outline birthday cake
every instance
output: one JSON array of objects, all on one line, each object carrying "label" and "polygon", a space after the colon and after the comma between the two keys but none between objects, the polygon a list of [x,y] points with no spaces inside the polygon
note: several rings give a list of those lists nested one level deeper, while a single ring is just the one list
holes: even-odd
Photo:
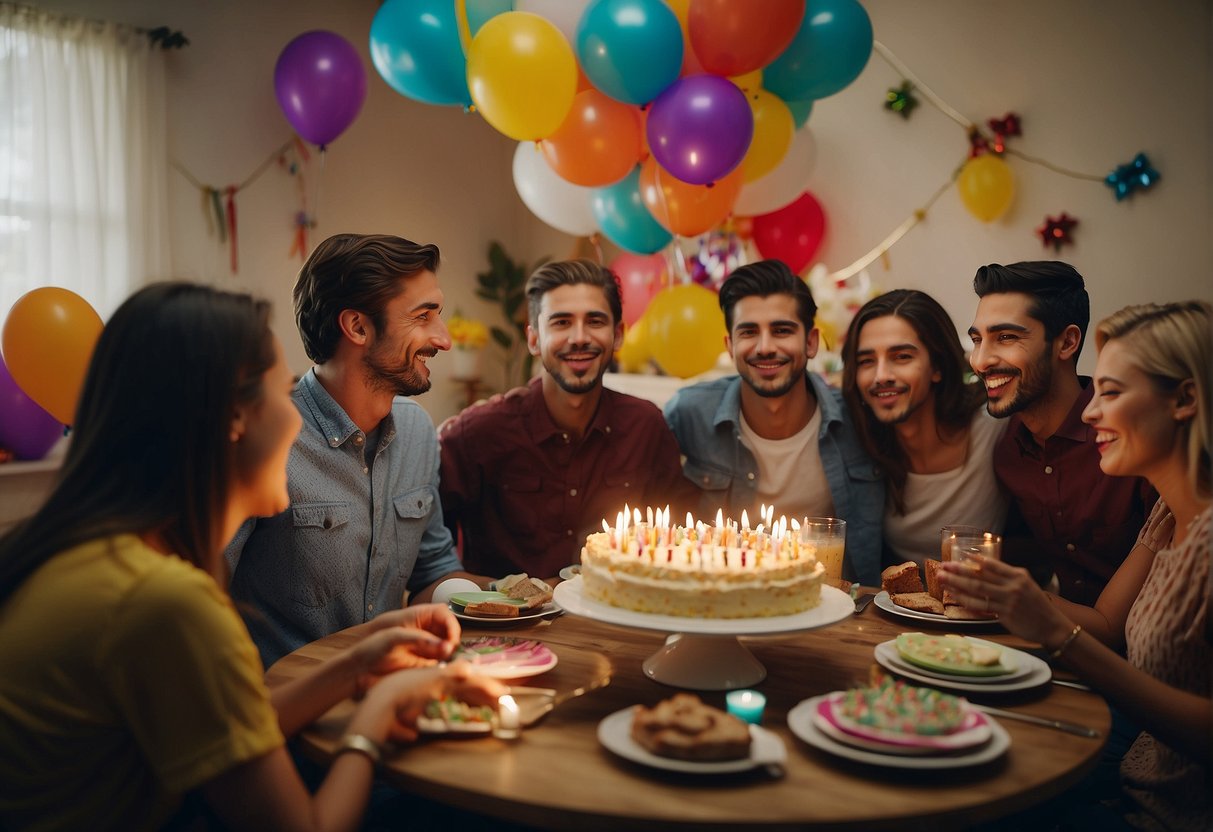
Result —
[{"label": "birthday cake", "polygon": [[768,532],[718,520],[715,527],[701,523],[676,527],[662,522],[617,523],[616,528],[588,536],[581,557],[582,592],[588,599],[635,612],[705,619],[736,619],[794,615],[819,605],[824,569],[813,554],[813,549],[800,543],[797,534],[777,527]]}]

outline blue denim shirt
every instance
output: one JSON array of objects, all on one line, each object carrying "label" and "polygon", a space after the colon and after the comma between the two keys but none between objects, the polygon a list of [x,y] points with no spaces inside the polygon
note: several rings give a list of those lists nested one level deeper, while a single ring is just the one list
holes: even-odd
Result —
[{"label": "blue denim shirt", "polygon": [[241,611],[266,667],[297,647],[402,606],[405,591],[416,592],[461,567],[450,533],[444,524],[438,493],[439,450],[433,423],[424,410],[413,401],[396,397],[390,414],[380,423],[380,439],[370,466],[366,457],[366,436],[321,385],[311,370],[300,380],[292,397],[303,418],[303,427],[291,451],[288,466],[289,509],[278,516],[247,522],[225,552],[231,574],[231,597],[254,609]]},{"label": "blue denim shirt", "polygon": [[[703,490],[706,506],[725,506],[732,517],[739,517],[743,508],[753,516],[757,508],[757,465],[752,453],[740,439],[741,376],[735,375],[682,388],[667,402],[664,413],[685,457],[684,474]],[[837,515],[847,522],[844,578],[879,587],[881,567],[881,532],[885,498],[883,474],[864,450],[850,420],[839,390],[832,388],[813,372],[806,375],[822,414],[818,443],[821,460]]]}]

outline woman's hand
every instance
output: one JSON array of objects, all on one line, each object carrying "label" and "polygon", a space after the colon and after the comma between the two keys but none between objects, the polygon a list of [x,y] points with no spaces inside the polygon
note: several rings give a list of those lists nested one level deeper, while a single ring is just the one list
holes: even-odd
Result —
[{"label": "woman's hand", "polygon": [[450,697],[475,706],[489,706],[496,712],[499,698],[509,690],[498,681],[472,673],[472,666],[462,660],[454,663],[437,667],[399,671],[383,677],[368,696],[366,702],[351,723],[351,731],[358,731],[355,725],[363,716],[381,722],[388,738],[398,741],[414,741],[418,735],[416,722],[429,703]]},{"label": "woman's hand", "polygon": [[1167,506],[1160,501],[1148,518],[1146,523],[1139,535],[1139,542],[1152,552],[1155,553],[1171,544],[1175,527],[1175,520],[1174,516]]},{"label": "woman's hand", "polygon": [[963,562],[948,561],[941,564],[939,576],[943,587],[963,606],[976,611],[996,612],[1001,624],[1012,633],[1048,646],[1055,646],[1063,641],[1074,626],[1063,613],[1056,608],[1027,571],[983,556],[975,556]]},{"label": "woman's hand", "polygon": [[360,698],[363,693],[383,676],[398,670],[429,666],[449,658],[459,644],[461,629],[457,619],[445,605],[427,604],[405,608],[380,615],[367,624],[371,632],[349,649],[356,672],[356,698]]}]

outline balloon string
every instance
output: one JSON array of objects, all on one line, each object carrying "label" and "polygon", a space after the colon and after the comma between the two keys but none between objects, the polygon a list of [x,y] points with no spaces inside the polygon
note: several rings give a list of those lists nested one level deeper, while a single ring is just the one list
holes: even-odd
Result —
[{"label": "balloon string", "polygon": [[238,258],[237,219],[235,197],[238,190],[237,186],[229,186],[226,190],[226,204],[230,251],[230,268],[232,274],[238,274]]},{"label": "balloon string", "polygon": [[321,146],[319,156],[320,160],[319,169],[317,176],[317,185],[316,198],[313,204],[314,208],[310,218],[313,227],[318,224],[321,207],[324,177],[327,155],[327,149]]},{"label": "balloon string", "polygon": [[1056,165],[1040,158],[1030,156],[1012,148],[1006,148],[1005,153],[1021,159],[1027,162],[1042,166],[1057,173],[1073,178],[1099,182],[1103,182],[1106,178],[1103,176],[1073,171]]},{"label": "balloon string", "polygon": [[466,6],[466,0],[455,0],[455,14],[461,49],[465,58],[466,58],[470,45],[471,38],[470,27]]}]

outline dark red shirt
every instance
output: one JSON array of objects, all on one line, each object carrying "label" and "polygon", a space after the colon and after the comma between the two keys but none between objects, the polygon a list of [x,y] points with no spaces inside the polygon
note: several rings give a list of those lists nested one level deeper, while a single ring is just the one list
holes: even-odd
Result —
[{"label": "dark red shirt", "polygon": [[525,393],[464,411],[441,435],[440,494],[447,525],[460,531],[464,569],[493,577],[522,571],[537,577],[554,577],[561,568],[577,562],[587,534],[601,530],[604,518],[613,526],[626,501],[632,507],[671,507],[671,522],[684,523],[686,510],[695,506],[699,492],[682,474],[679,448],[659,409],[650,402],[604,388],[596,413],[580,443],[554,424],[544,402],[538,378],[530,383]]},{"label": "dark red shirt", "polygon": [[[1017,414],[993,452],[996,476],[1011,495],[1016,507],[1008,521],[1003,559],[1029,566],[1041,560],[1057,574],[1062,598],[1091,605],[1132,548],[1155,496],[1147,481],[1136,477],[1113,477],[1102,473],[1094,430],[1080,419],[1095,390],[1089,377],[1079,377],[1084,389],[1057,432],[1040,446]],[[1028,548],[1015,539],[1017,522],[1032,539]]]}]

